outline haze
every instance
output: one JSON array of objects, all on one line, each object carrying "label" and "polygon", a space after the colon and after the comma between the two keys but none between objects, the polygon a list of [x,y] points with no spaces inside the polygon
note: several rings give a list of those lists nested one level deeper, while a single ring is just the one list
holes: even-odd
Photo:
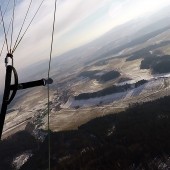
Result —
[{"label": "haze", "polygon": [[[131,20],[151,14],[170,4],[170,0],[137,0],[93,0],[94,1],[88,0],[85,1],[81,0],[59,0],[57,6],[56,21],[55,30],[54,45],[53,56],[57,56],[69,50],[77,47],[87,43],[97,38],[111,29],[115,27]],[[26,35],[14,55],[16,59],[15,63],[17,67],[24,67],[31,64],[47,58],[49,57],[50,43],[51,39],[51,35],[53,16],[54,4],[54,0],[45,1],[45,0],[40,10],[33,23],[29,29]],[[21,26],[22,22],[30,1],[26,0],[18,0],[17,3],[15,12],[14,33],[13,40],[15,41],[16,37]],[[33,0],[28,17],[23,30],[24,31],[36,10],[41,1],[39,0]],[[10,5],[6,14],[4,18],[5,18],[6,28],[9,23],[12,13],[13,0],[11,0]],[[1,35],[0,39],[1,43],[1,47],[4,40],[3,30],[1,24]],[[5,10],[7,3],[1,0],[2,9]],[[6,48],[4,48],[4,52],[1,58],[1,65],[3,61],[2,58],[4,58],[6,52]],[[20,64],[22,60],[22,65]]]}]

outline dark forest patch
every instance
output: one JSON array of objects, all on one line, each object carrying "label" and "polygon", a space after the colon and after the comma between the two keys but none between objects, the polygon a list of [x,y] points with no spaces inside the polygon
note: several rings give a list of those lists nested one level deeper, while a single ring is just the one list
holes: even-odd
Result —
[{"label": "dark forest patch", "polygon": [[82,72],[77,76],[82,77],[93,79],[97,78],[96,74],[100,72],[100,70],[95,70],[93,71],[86,71]]},{"label": "dark forest patch", "polygon": [[91,93],[82,93],[77,96],[75,96],[75,100],[84,100],[92,98],[100,97],[112,94],[126,91],[131,89],[135,87],[135,88],[139,87],[139,86],[144,84],[148,82],[147,80],[141,80],[133,84],[127,84],[118,86],[114,85],[112,86],[99,91]]},{"label": "dark forest patch", "polygon": [[[170,154],[170,103],[170,96],[153,101],[141,104],[136,104],[130,107],[126,111],[116,114],[106,116],[94,119],[81,126],[76,130],[72,131],[56,132],[51,132],[51,166],[52,170],[58,169],[59,170],[97,170],[95,169],[106,170],[110,169],[119,170],[131,170],[136,169],[140,170],[145,169],[160,169],[160,162],[166,163]],[[45,170],[48,166],[48,137],[37,152],[23,167],[22,170],[34,169],[35,170]]]},{"label": "dark forest patch", "polygon": [[[161,54],[163,53],[159,50],[156,50],[157,48],[165,46],[170,44],[170,41],[163,41],[165,42],[161,42],[160,44],[151,45],[147,47],[142,49],[135,52],[129,57],[125,60],[128,61],[132,61],[138,59],[146,58],[149,57],[153,57]],[[152,54],[149,52],[152,51],[154,50],[154,53]]]},{"label": "dark forest patch", "polygon": [[12,165],[12,162],[15,157],[25,152],[26,151],[30,150],[34,153],[38,148],[38,143],[36,139],[31,135],[28,132],[24,131],[20,131],[22,132],[17,132],[17,133],[9,137],[8,138],[1,141],[0,142],[0,169],[5,170],[10,170],[14,169]]},{"label": "dark forest patch", "polygon": [[106,82],[112,80],[113,80],[119,77],[121,74],[117,71],[111,70],[113,71],[110,71],[104,74],[99,77],[98,78],[97,80],[102,82]]},{"label": "dark forest patch", "polygon": [[[83,77],[91,79],[96,79],[96,80],[101,82],[102,83],[112,80],[113,80],[119,77],[120,75],[121,74],[117,71],[112,70],[112,71],[107,72],[103,72],[99,70],[96,70],[92,71],[86,71],[82,72],[77,76],[82,77]],[[97,73],[102,73],[101,75]]]},{"label": "dark forest patch", "polygon": [[151,69],[152,73],[152,74],[156,74],[169,73],[170,71],[170,55],[164,55],[166,56],[162,56],[152,57],[144,58],[141,62],[140,68],[143,69]]}]

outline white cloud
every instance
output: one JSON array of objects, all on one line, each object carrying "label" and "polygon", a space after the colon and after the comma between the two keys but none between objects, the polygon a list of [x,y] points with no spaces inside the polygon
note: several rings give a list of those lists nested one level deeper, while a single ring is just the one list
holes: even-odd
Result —
[{"label": "white cloud", "polygon": [[[170,0],[103,0],[58,0],[56,18],[54,45],[53,56],[63,53],[63,52],[88,42],[104,33],[113,27],[128,21],[136,17],[141,17],[139,16],[145,15],[158,9],[169,4],[170,4]],[[49,56],[50,45],[51,39],[51,35],[53,16],[54,4],[54,0],[45,0],[43,5],[35,19],[17,50],[14,55],[16,59],[16,64],[18,68],[22,60],[22,66],[28,65],[34,62],[37,62],[43,59],[47,59]],[[30,1],[28,0],[20,0],[17,6],[16,10],[14,30],[14,40],[15,40],[25,15],[28,6]],[[23,30],[25,30],[28,24],[36,10],[41,1],[42,0],[33,0],[33,1],[27,21]],[[9,10],[6,16],[8,23],[12,13],[12,10]],[[2,45],[2,37],[0,37],[0,41]],[[1,30],[2,33],[2,27]]]}]

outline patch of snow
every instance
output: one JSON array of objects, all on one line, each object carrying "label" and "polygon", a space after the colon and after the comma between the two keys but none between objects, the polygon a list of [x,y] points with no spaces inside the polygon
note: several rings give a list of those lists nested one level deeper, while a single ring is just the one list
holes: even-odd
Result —
[{"label": "patch of snow", "polygon": [[69,108],[74,101],[74,97],[73,99],[71,96],[65,104],[61,104],[61,108]]},{"label": "patch of snow", "polygon": [[105,74],[105,72],[101,72],[94,74],[97,76],[101,76]]},{"label": "patch of snow", "polygon": [[119,86],[127,84],[132,84],[137,82],[137,80],[127,80],[129,81],[125,81],[120,83],[117,83],[115,84]]},{"label": "patch of snow", "polygon": [[153,54],[153,51],[149,51],[150,54]]},{"label": "patch of snow", "polygon": [[108,136],[112,135],[115,129],[115,126],[112,127],[112,128],[108,130],[107,136]]},{"label": "patch of snow", "polygon": [[156,74],[155,73],[154,78],[169,78],[170,77],[170,73],[165,73],[167,74],[163,73],[165,74]]},{"label": "patch of snow", "polygon": [[42,131],[41,129],[34,129],[33,132],[34,137],[42,142],[44,141],[47,135],[47,132]]},{"label": "patch of snow", "polygon": [[69,98],[69,99],[63,106],[62,104],[62,108],[67,108],[72,107],[70,108],[81,107],[89,107],[99,105],[102,103],[103,104],[107,104],[112,102],[121,100],[126,99],[137,96],[141,94],[146,94],[149,92],[153,92],[158,91],[164,88],[164,83],[165,79],[163,78],[156,78],[158,79],[153,78],[148,82],[138,87],[128,91],[116,93],[111,94],[104,96],[93,98],[80,100],[76,100],[73,98]]},{"label": "patch of snow", "polygon": [[19,170],[22,166],[23,165],[26,163],[29,158],[33,155],[31,151],[27,151],[18,156],[14,159],[12,165],[16,168],[14,169]]}]

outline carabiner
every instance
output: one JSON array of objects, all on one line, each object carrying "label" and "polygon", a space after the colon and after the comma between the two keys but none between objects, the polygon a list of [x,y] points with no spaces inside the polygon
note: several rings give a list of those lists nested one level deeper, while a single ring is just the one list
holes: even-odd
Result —
[{"label": "carabiner", "polygon": [[9,60],[8,62],[8,58],[11,58],[12,62],[12,67],[13,65],[13,55],[11,53],[7,53],[5,60],[5,66],[7,67]]}]

